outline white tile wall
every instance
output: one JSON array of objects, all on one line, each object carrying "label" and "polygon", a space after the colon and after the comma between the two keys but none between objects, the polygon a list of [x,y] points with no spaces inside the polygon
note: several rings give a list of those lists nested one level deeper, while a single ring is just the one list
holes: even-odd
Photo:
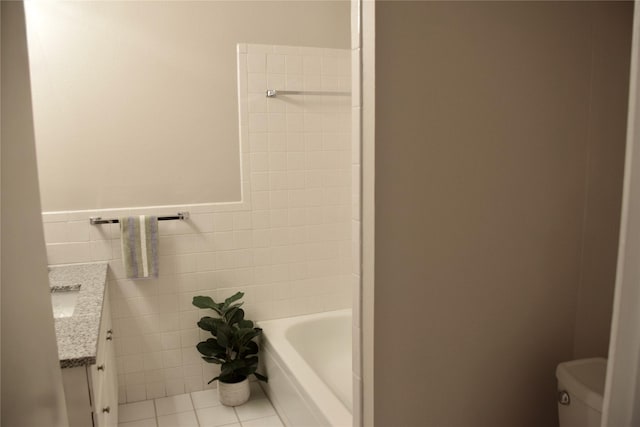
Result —
[{"label": "white tile wall", "polygon": [[[43,214],[49,264],[108,261],[111,267],[109,273],[121,402],[132,402],[202,390],[215,373],[215,367],[201,361],[194,345],[203,337],[195,324],[204,313],[190,305],[194,295],[208,295],[221,300],[239,290],[245,292],[245,307],[248,319],[261,320],[350,307],[354,282],[352,272],[352,222],[359,216],[352,214],[352,180],[357,171],[352,163],[351,130],[351,103],[349,97],[309,96],[284,96],[266,99],[267,83],[276,89],[350,90],[350,50],[344,50],[249,44],[238,46],[239,115],[243,166],[243,202],[235,203]],[[168,214],[182,210],[192,212],[190,221],[160,222],[160,277],[156,280],[129,280],[123,276],[118,225],[90,226],[89,216],[116,217],[133,214]]]}]

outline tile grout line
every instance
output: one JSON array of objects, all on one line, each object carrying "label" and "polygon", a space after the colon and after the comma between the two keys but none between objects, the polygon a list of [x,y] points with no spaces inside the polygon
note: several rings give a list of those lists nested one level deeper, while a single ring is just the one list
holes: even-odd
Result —
[{"label": "tile grout line", "polygon": [[235,406],[233,407],[234,413],[235,415],[237,420],[241,427],[243,427],[242,423],[239,417],[236,407]]},{"label": "tile grout line", "polygon": [[159,427],[159,422],[157,408],[156,404],[156,400],[155,397],[152,401],[154,409],[155,421],[156,427]]},{"label": "tile grout line", "polygon": [[188,393],[194,415],[196,419],[197,425],[200,426],[200,420],[197,413],[193,399],[192,393],[190,392]]}]

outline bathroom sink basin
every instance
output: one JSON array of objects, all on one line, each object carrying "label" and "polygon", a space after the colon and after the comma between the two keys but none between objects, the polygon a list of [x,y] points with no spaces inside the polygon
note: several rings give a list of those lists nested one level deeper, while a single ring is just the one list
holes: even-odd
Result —
[{"label": "bathroom sink basin", "polygon": [[75,285],[70,287],[55,287],[51,288],[51,296],[54,318],[61,318],[70,317],[73,315],[77,302],[80,291],[80,285]]}]

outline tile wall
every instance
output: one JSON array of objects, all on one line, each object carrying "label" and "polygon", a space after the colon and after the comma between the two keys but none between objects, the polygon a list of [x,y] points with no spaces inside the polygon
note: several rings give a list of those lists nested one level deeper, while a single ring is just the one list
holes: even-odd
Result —
[{"label": "tile wall", "polygon": [[[358,174],[357,165],[352,165],[351,131],[351,103],[349,97],[311,96],[284,96],[266,99],[265,89],[350,91],[350,50],[243,44],[238,46],[239,108],[243,190],[243,202],[94,211],[45,213],[43,217],[49,264],[57,264],[108,261],[121,403],[138,401],[202,390],[208,387],[206,381],[215,375],[215,367],[201,361],[195,347],[201,336],[195,324],[202,314],[190,304],[194,295],[207,295],[221,300],[239,290],[245,292],[245,308],[249,319],[262,320],[351,307],[353,283],[352,226],[358,219],[352,219],[352,177]],[[160,222],[160,277],[155,280],[129,280],[125,278],[121,258],[118,225],[90,226],[89,216],[115,217],[137,214],[173,214],[178,211],[191,211],[191,220]]]}]

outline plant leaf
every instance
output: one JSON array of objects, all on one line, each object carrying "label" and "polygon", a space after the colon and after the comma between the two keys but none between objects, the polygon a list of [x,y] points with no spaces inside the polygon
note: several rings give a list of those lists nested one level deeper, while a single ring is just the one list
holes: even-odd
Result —
[{"label": "plant leaf", "polygon": [[213,357],[224,358],[226,352],[226,348],[220,345],[219,344],[216,339],[210,338],[205,341],[199,342],[196,347],[199,352],[204,356]]},{"label": "plant leaf", "polygon": [[205,296],[194,296],[193,299],[192,304],[197,307],[200,308],[208,308],[212,309],[217,308],[217,304],[215,303],[211,297]]},{"label": "plant leaf", "polygon": [[203,330],[208,331],[215,335],[217,334],[217,328],[219,324],[223,323],[222,319],[209,317],[210,316],[205,316],[200,319],[197,323],[198,327]]},{"label": "plant leaf", "polygon": [[268,382],[268,377],[263,375],[256,372],[254,372],[254,375],[260,380],[264,382]]},{"label": "plant leaf", "polygon": [[240,359],[236,359],[225,363],[222,365],[221,370],[223,372],[229,372],[242,368],[246,366],[246,360]]},{"label": "plant leaf", "polygon": [[249,341],[246,346],[243,352],[243,356],[254,354],[257,354],[259,350],[258,345],[257,343],[253,341]]},{"label": "plant leaf", "polygon": [[257,368],[255,367],[242,367],[244,368],[239,368],[234,370],[235,375],[240,375],[246,377],[247,377],[252,374],[254,374]]},{"label": "plant leaf", "polygon": [[224,381],[229,381],[229,379],[233,377],[235,369],[231,367],[227,366],[224,366],[228,364],[225,364],[221,365],[221,371],[220,376],[223,380]]},{"label": "plant leaf", "polygon": [[261,331],[254,329],[246,328],[244,329],[239,329],[237,333],[237,343],[240,348],[244,349],[248,344],[248,343],[261,334]]},{"label": "plant leaf", "polygon": [[259,358],[256,356],[250,356],[243,359],[247,367],[248,366],[257,366],[259,361]]},{"label": "plant leaf", "polygon": [[232,328],[228,325],[224,323],[219,323],[217,330],[217,336],[218,344],[226,348],[233,348],[233,333]]},{"label": "plant leaf", "polygon": [[236,324],[244,319],[244,310],[238,307],[231,308],[225,315],[225,320],[226,318],[228,325],[232,325]]},{"label": "plant leaf", "polygon": [[238,324],[239,328],[243,329],[246,328],[252,328],[254,327],[254,323],[252,321],[243,319],[244,320],[239,321]]},{"label": "plant leaf", "polygon": [[253,374],[260,380],[267,381],[267,377],[256,372],[258,365],[258,355],[259,346],[255,339],[262,334],[262,329],[255,327],[254,322],[244,319],[245,311],[240,308],[244,303],[239,300],[245,295],[242,291],[235,294],[225,299],[223,303],[216,303],[211,297],[199,296],[193,298],[193,305],[199,308],[213,309],[221,317],[217,318],[206,316],[201,318],[197,325],[200,329],[211,332],[214,337],[198,343],[197,348],[206,362],[220,365],[220,374],[211,380],[209,384],[216,380],[232,383],[238,382]]},{"label": "plant leaf", "polygon": [[226,299],[225,299],[222,309],[227,308],[234,302],[240,299],[244,296],[244,293],[242,292],[237,292],[237,293],[233,295]]},{"label": "plant leaf", "polygon": [[223,315],[221,310],[222,304],[216,303],[211,297],[205,296],[194,296],[192,303],[196,307],[205,309],[207,308],[216,311],[219,315]]}]

